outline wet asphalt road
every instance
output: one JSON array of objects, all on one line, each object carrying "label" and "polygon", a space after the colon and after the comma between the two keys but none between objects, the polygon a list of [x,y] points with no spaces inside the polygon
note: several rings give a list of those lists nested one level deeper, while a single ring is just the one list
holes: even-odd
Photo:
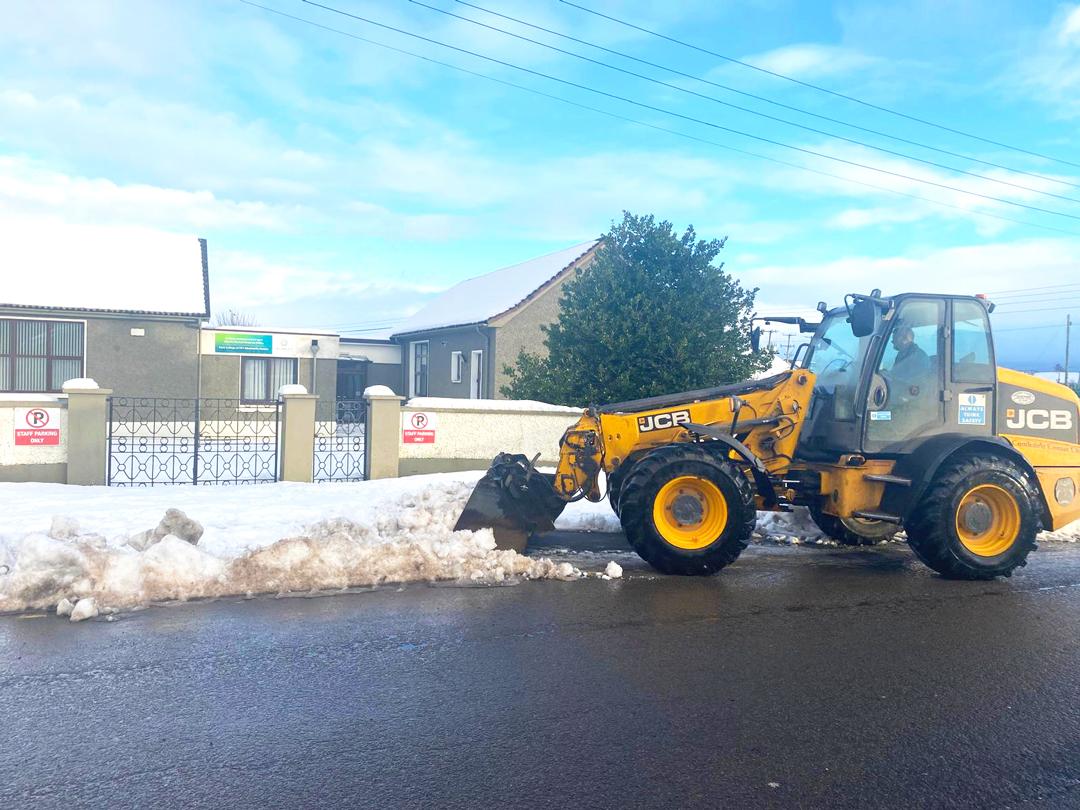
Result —
[{"label": "wet asphalt road", "polygon": [[[60,619],[0,617],[0,807],[662,807],[1080,807],[1080,548],[1045,546],[1013,580],[990,583],[945,582],[918,565],[904,547],[828,550],[755,546],[721,575],[707,579],[663,578],[625,556],[626,579],[477,588],[416,585],[327,598],[256,599],[164,607],[76,626]],[[612,555],[575,557],[597,569]],[[547,546],[581,545],[580,539],[555,537]],[[591,538],[594,549],[618,543],[618,538]]]}]

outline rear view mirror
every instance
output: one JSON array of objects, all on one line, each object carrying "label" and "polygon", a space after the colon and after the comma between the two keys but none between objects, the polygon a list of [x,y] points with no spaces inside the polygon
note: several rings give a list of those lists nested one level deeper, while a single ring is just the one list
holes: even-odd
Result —
[{"label": "rear view mirror", "polygon": [[750,336],[750,342],[753,352],[757,352],[760,351],[760,347],[761,327],[756,327],[751,329]]},{"label": "rear view mirror", "polygon": [[853,335],[860,338],[873,334],[876,328],[877,306],[873,301],[866,299],[858,299],[852,305],[849,318]]}]

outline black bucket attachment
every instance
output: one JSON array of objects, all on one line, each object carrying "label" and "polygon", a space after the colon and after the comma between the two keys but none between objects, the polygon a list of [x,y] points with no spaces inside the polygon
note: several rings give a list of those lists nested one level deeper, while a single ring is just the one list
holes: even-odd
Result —
[{"label": "black bucket attachment", "polygon": [[520,454],[501,453],[495,458],[484,477],[478,482],[455,526],[455,530],[474,530],[489,528],[493,530],[497,548],[508,549],[523,553],[531,533],[554,530],[554,521],[563,511],[566,503],[553,491],[554,476],[537,472],[528,458]]}]

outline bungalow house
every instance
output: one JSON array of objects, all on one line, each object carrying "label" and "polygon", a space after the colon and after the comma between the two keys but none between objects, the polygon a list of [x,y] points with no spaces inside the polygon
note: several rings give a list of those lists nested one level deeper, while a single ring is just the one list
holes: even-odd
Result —
[{"label": "bungalow house", "polygon": [[19,226],[4,222],[0,228],[3,270],[0,274],[0,393],[58,393],[67,379],[90,377],[118,393],[165,397],[194,397],[197,391],[200,324],[210,315],[206,243],[202,239],[131,228],[97,228],[77,225]]},{"label": "bungalow house", "polygon": [[435,298],[405,322],[391,338],[400,346],[404,379],[402,389],[407,396],[428,396],[487,399],[502,398],[498,389],[507,382],[503,367],[512,366],[522,348],[531,353],[544,353],[542,326],[557,320],[562,284],[593,261],[601,242],[594,240],[460,282]]}]

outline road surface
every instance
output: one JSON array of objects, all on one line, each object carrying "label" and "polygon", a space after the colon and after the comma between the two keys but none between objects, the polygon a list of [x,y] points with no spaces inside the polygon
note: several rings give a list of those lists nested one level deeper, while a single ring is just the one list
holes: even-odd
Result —
[{"label": "road surface", "polygon": [[[989,583],[947,582],[918,565],[903,546],[858,550],[753,547],[731,568],[707,580],[659,576],[624,554],[625,579],[527,583],[504,587],[412,586],[322,598],[264,598],[153,608],[106,622],[69,623],[56,617],[0,617],[0,806],[7,807],[546,807],[1080,807],[1080,548],[1044,546],[1013,579]],[[593,554],[576,557],[600,568],[615,538],[592,538]],[[547,548],[576,544],[575,537],[555,536]]]}]

